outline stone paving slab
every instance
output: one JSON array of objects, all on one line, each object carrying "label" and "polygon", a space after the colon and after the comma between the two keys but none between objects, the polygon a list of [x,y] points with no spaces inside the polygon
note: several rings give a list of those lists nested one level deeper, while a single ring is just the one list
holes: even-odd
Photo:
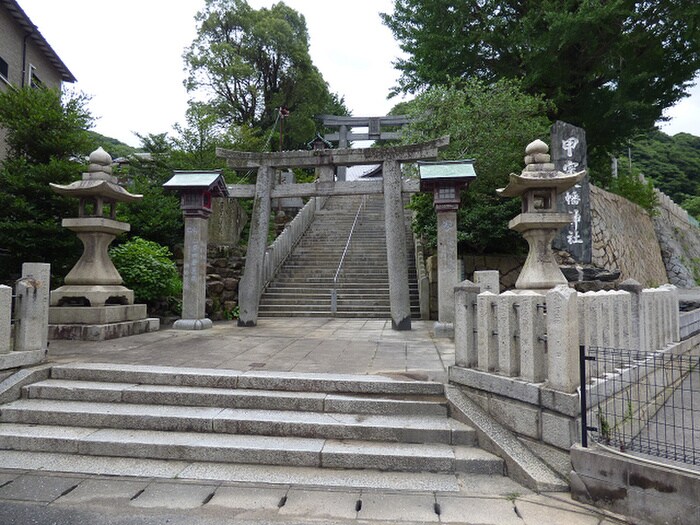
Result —
[{"label": "stone paving slab", "polygon": [[147,486],[139,496],[132,500],[130,504],[135,507],[154,508],[181,509],[190,509],[199,508],[212,499],[217,489],[217,485],[208,485],[184,483],[160,482],[153,482]]},{"label": "stone paving slab", "polygon": [[435,507],[436,503],[435,496],[430,494],[386,493],[368,493],[362,497],[362,507],[358,514],[358,518],[362,520],[373,520],[390,521],[396,523],[408,522],[439,523],[440,519]]},{"label": "stone paving slab", "polygon": [[276,513],[279,509],[283,500],[286,496],[288,491],[288,487],[260,486],[238,486],[234,487],[226,486],[222,486],[216,492],[214,496],[207,505],[209,507],[220,507],[231,509],[257,511],[272,511]]},{"label": "stone paving slab", "polygon": [[[471,494],[409,491],[401,492],[372,489],[343,489],[309,488],[281,485],[159,480],[147,478],[111,478],[32,472],[0,471],[0,479],[15,478],[5,488],[15,484],[11,490],[0,491],[0,507],[6,520],[8,508],[14,515],[19,510],[35,517],[17,523],[59,523],[63,525],[78,523],[163,524],[269,524],[368,524],[407,523],[416,524],[441,523],[469,525],[580,525],[619,525],[626,522],[611,515],[573,501],[566,495],[539,495],[530,493],[525,489],[507,496],[478,495],[492,490],[485,476],[474,476]],[[51,521],[57,516],[64,517],[63,521]]]},{"label": "stone paving slab", "polygon": [[148,485],[150,481],[142,480],[131,480],[117,479],[100,478],[96,479],[85,479],[72,491],[56,500],[57,504],[73,505],[87,503],[120,504],[124,504],[129,501],[143,491]]},{"label": "stone paving slab", "polygon": [[314,519],[354,519],[357,515],[357,503],[360,499],[360,492],[334,491],[318,491],[291,489],[287,495],[286,504],[279,509],[280,516],[302,516]]},{"label": "stone paving slab", "polygon": [[[468,523],[472,525],[523,525],[522,519],[516,514],[514,503],[504,498],[489,498],[437,496],[437,500],[440,510],[440,523]],[[569,522],[563,521],[559,525],[569,525]],[[533,522],[534,525],[540,522]]]},{"label": "stone paving slab", "polygon": [[15,479],[10,483],[0,488],[0,499],[29,501],[49,503],[57,499],[63,494],[79,485],[82,480],[81,478],[66,476],[53,476],[26,474]]}]

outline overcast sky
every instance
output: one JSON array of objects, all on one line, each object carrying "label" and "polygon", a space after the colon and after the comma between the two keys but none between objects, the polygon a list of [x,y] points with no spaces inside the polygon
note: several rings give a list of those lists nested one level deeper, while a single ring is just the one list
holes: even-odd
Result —
[{"label": "overcast sky", "polygon": [[[95,131],[135,146],[139,144],[134,132],[141,134],[171,132],[174,123],[183,122],[188,98],[182,83],[184,77],[182,53],[195,37],[194,14],[204,6],[204,0],[18,0],[22,7],[77,79],[76,88],[92,97],[89,107],[96,120]],[[392,64],[399,51],[390,31],[382,25],[378,13],[391,11],[392,0],[338,0],[327,2],[316,0],[285,0],[285,3],[305,16],[310,36],[310,51],[312,59],[333,91],[345,97],[346,104],[355,116],[378,116],[386,114],[399,99],[387,100],[387,94],[398,76]],[[661,126],[664,131],[673,134],[683,131],[700,136],[700,86],[695,86],[692,96],[667,112],[673,122]],[[247,0],[253,8],[268,7],[275,3],[271,0]]]}]

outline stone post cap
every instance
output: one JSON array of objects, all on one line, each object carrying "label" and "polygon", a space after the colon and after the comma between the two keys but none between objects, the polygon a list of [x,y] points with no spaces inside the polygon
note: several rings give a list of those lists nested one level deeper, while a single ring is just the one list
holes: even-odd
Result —
[{"label": "stone post cap", "polygon": [[112,157],[101,147],[99,147],[89,155],[89,164],[87,173],[83,173],[83,180],[105,180],[116,183],[116,179],[112,174]]},{"label": "stone post cap", "polygon": [[632,293],[639,293],[642,291],[643,287],[639,282],[633,279],[629,278],[624,281],[619,285],[619,289],[625,291]]},{"label": "stone post cap", "polygon": [[480,293],[480,286],[471,281],[467,279],[455,285],[454,292],[461,291]]}]

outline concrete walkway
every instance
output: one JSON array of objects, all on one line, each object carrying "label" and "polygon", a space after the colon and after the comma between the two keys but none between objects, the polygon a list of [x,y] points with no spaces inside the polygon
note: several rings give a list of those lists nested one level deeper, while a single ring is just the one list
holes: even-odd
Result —
[{"label": "concrete walkway", "polygon": [[[506,477],[459,475],[460,492],[390,491],[374,489],[328,489],[320,486],[258,485],[221,481],[176,480],[159,477],[122,477],[41,472],[42,464],[0,469],[0,521],[4,524],[52,523],[57,524],[172,524],[319,524],[459,523],[469,525],[609,525],[623,522],[620,518],[572,501],[568,493],[536,494]],[[454,361],[454,344],[448,339],[434,339],[430,332],[432,322],[413,322],[412,332],[393,332],[390,321],[379,320],[291,319],[262,319],[256,328],[238,328],[234,322],[216,323],[211,330],[192,332],[168,330],[104,342],[51,341],[48,363],[95,362],[231,369],[331,373],[376,374],[445,381],[447,369]]]}]

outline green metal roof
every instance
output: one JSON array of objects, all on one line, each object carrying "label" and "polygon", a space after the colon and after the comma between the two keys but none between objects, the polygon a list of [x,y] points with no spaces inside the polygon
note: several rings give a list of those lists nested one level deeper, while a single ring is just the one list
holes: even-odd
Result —
[{"label": "green metal roof", "polygon": [[419,161],[418,164],[421,181],[425,180],[444,179],[459,179],[476,178],[476,173],[473,164],[475,159],[462,159],[464,160],[444,161]]},{"label": "green metal roof", "polygon": [[208,171],[179,171],[175,170],[172,178],[162,185],[163,187],[174,190],[192,188],[200,188],[215,192],[220,192],[222,196],[228,196],[227,187],[220,170]]}]

